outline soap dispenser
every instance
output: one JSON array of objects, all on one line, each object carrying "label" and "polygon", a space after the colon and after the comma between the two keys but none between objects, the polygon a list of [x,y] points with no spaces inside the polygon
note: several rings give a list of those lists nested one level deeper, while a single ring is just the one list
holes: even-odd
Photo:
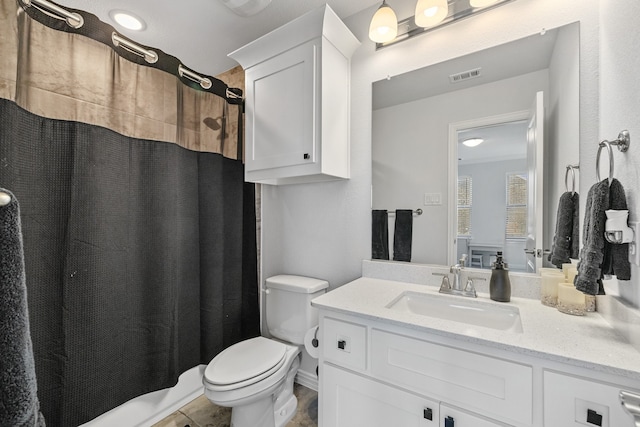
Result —
[{"label": "soap dispenser", "polygon": [[492,272],[490,280],[490,298],[495,301],[502,302],[510,302],[511,288],[508,272],[508,265],[503,260],[502,252],[498,250],[496,260],[492,267]]}]

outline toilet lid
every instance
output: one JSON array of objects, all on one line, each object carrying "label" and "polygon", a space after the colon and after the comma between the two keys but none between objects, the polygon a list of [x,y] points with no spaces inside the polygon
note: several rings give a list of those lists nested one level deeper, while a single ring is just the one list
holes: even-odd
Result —
[{"label": "toilet lid", "polygon": [[228,385],[253,379],[257,381],[268,376],[281,367],[285,360],[286,345],[263,337],[256,337],[236,344],[222,351],[210,362],[205,371],[204,376],[209,383],[217,385]]}]

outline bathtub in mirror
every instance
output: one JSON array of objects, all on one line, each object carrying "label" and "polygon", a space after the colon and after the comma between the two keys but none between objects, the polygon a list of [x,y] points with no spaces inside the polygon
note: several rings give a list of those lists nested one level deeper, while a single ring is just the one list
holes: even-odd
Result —
[{"label": "bathtub in mirror", "polygon": [[[564,175],[566,164],[578,164],[579,138],[579,23],[573,23],[458,58],[373,83],[372,166],[372,208],[392,211],[396,209],[422,209],[423,214],[413,218],[412,262],[451,265],[464,253],[468,254],[468,266],[488,268],[496,251],[501,249],[512,271],[535,272],[547,258],[543,251],[551,248],[558,199],[565,190]],[[537,156],[527,155],[527,138],[531,136],[533,101],[542,97],[543,111],[538,112]],[[460,144],[462,140],[474,136],[483,136],[485,142],[470,149]],[[390,248],[392,248],[394,220],[390,214],[389,223]],[[466,184],[470,198],[461,198]]]}]

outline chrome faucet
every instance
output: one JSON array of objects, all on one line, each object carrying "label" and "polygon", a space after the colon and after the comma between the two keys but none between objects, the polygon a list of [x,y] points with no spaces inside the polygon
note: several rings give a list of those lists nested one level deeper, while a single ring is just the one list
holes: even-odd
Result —
[{"label": "chrome faucet", "polygon": [[449,275],[445,273],[433,273],[433,275],[441,275],[443,277],[439,292],[442,293],[476,298],[477,296],[474,284],[473,283],[474,280],[486,280],[485,278],[475,277],[470,277],[468,278],[465,286],[463,286],[461,277],[466,261],[467,255],[463,254],[458,263],[450,267],[450,273],[453,274],[453,286],[450,282]]}]

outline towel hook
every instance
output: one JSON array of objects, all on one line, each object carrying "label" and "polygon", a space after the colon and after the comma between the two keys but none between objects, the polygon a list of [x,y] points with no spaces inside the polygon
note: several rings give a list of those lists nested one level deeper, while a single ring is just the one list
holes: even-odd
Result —
[{"label": "towel hook", "polygon": [[579,170],[579,165],[567,165],[566,167],[565,180],[565,187],[567,192],[569,192],[569,188],[568,181],[569,172],[571,172],[572,178],[571,193],[572,197],[575,193],[575,181],[576,177],[575,174],[575,170]]},{"label": "towel hook", "polygon": [[630,145],[630,133],[626,130],[622,130],[619,134],[617,139],[613,141],[609,141],[605,140],[599,143],[599,146],[596,158],[596,173],[598,182],[601,181],[599,168],[600,164],[600,156],[603,148],[607,148],[609,159],[609,169],[608,184],[611,185],[614,173],[614,163],[612,146],[617,146],[618,150],[622,152],[626,152]]}]

